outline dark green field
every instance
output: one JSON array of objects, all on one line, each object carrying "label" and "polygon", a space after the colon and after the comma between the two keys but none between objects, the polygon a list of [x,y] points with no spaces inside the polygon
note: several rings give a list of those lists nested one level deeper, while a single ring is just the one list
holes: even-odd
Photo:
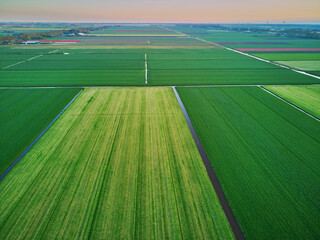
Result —
[{"label": "dark green field", "polygon": [[217,85],[222,84],[227,85],[248,84],[252,85],[263,84],[303,84],[320,83],[317,79],[299,74],[285,69],[240,69],[236,70],[222,69],[216,70],[157,70],[149,71],[149,78],[148,82],[151,85]]},{"label": "dark green field", "polygon": [[0,147],[0,176],[23,151],[47,126],[80,90],[76,88],[71,89],[12,89],[0,90],[0,97],[1,101],[0,108],[0,130],[1,134]]},{"label": "dark green field", "polygon": [[281,101],[257,87],[200,87],[198,88],[178,88],[178,91],[214,169],[221,183],[230,205],[248,240],[249,239],[316,239],[320,234],[319,222],[320,210],[320,179],[319,175],[320,167],[319,159],[320,153],[320,133],[319,122]]}]

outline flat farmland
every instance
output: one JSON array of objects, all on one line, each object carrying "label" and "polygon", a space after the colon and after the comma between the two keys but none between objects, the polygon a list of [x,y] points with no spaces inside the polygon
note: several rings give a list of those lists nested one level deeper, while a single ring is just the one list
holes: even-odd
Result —
[{"label": "flat farmland", "polygon": [[297,106],[302,109],[316,117],[320,119],[320,86],[317,85],[313,86],[295,86],[289,85],[291,86],[266,86],[265,88],[276,94],[282,98]]},{"label": "flat farmland", "polygon": [[16,70],[144,70],[144,60],[140,60],[116,59],[89,59],[91,60],[83,59],[79,59],[73,60],[60,58],[60,59],[53,60],[43,59],[41,57],[37,59],[13,66],[7,71]]},{"label": "flat farmland", "polygon": [[35,70],[23,70],[11,71],[0,71],[0,86],[4,87],[13,86],[106,86],[110,85],[121,86],[125,85],[134,86],[145,85],[144,70],[43,70],[39,71]]},{"label": "flat farmland", "polygon": [[182,69],[190,70],[197,69],[253,69],[280,69],[280,67],[267,63],[253,59],[247,58],[249,59],[235,59],[231,60],[227,59],[223,60],[224,59],[184,59],[183,61],[179,60],[157,60],[149,61],[149,65],[150,70],[159,70]]},{"label": "flat farmland", "polygon": [[276,62],[293,68],[301,70],[310,71],[319,71],[320,69],[320,61],[303,61],[297,60],[299,61],[276,61]]},{"label": "flat farmland", "polygon": [[162,239],[166,238],[175,239],[189,238],[198,239],[233,239],[233,234],[217,198],[181,110],[171,88],[93,88],[84,90],[67,110],[8,175],[0,183],[0,239],[34,238],[53,239],[61,238],[94,239]]},{"label": "flat farmland", "polygon": [[261,58],[270,60],[275,61],[298,61],[296,60],[304,61],[308,61],[319,60],[320,62],[320,54],[315,52],[313,53],[268,53],[252,54],[254,55]]},{"label": "flat farmland", "polygon": [[12,89],[0,90],[0,130],[1,134],[0,145],[0,176],[24,150],[47,126],[81,89],[73,88],[75,89]]},{"label": "flat farmland", "polygon": [[319,175],[320,167],[319,159],[320,151],[320,133],[319,122],[257,87],[205,87],[193,88],[181,87],[177,89],[220,182],[229,203],[247,239],[317,239],[320,234],[319,224],[320,208],[320,179]]},{"label": "flat farmland", "polygon": [[235,70],[225,69],[213,70],[215,69],[199,70],[158,70],[148,71],[148,84],[153,85],[217,85],[223,84],[225,85],[250,84],[254,85],[261,84],[314,84],[319,83],[319,80],[312,77],[305,76],[286,69],[271,69],[239,69]]}]

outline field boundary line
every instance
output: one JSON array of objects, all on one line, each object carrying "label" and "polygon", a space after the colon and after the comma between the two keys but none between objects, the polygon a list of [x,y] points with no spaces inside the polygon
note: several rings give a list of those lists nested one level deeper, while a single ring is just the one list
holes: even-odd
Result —
[{"label": "field boundary line", "polygon": [[12,64],[8,66],[3,67],[2,69],[6,69],[19,64],[26,62],[24,59],[23,61],[17,62],[19,63]]},{"label": "field boundary line", "polygon": [[259,85],[258,87],[268,93],[272,95],[282,101],[288,104],[301,112],[302,112],[312,118],[319,122],[320,122],[320,119],[309,113],[304,110],[303,109],[288,101],[276,94],[269,90],[268,90],[262,86]]},{"label": "field boundary line", "polygon": [[32,142],[18,157],[6,170],[0,177],[0,183],[12,169],[29,151],[35,144],[44,134],[51,126],[63,113],[73,102],[82,92],[83,90],[82,88],[77,95],[73,97],[73,98],[63,109],[49,124]]},{"label": "field boundary line", "polygon": [[30,61],[36,58],[43,56],[44,55],[40,55],[33,57],[26,60],[26,61]]},{"label": "field boundary line", "polygon": [[[258,87],[262,85],[260,84],[215,84],[209,85],[211,84],[207,84],[203,85],[147,85],[149,86],[141,85],[104,85],[98,86],[94,85],[90,86],[91,85],[71,86],[35,86],[31,87],[27,86],[15,87],[0,87],[0,89],[44,89],[65,88],[121,88],[126,87],[124,88],[137,87],[172,87],[223,87]],[[319,84],[262,84],[265,86],[289,86],[287,85],[294,86],[320,86],[320,82]]]},{"label": "field boundary line", "polygon": [[145,54],[145,84],[148,84],[148,71],[147,58],[147,54]]},{"label": "field boundary line", "polygon": [[236,239],[239,240],[244,240],[245,238],[240,226],[232,211],[223,191],[222,187],[208,158],[203,147],[199,138],[193,126],[190,118],[178,93],[174,86],[172,88],[182,111],[188,126],[193,138],[203,162],[210,180],[219,200],[223,210],[233,232]]},{"label": "field boundary line", "polygon": [[[304,71],[300,70],[290,67],[284,65],[268,60],[258,57],[255,56],[241,51],[224,46],[211,41],[206,40],[196,37],[195,37],[185,34],[187,36],[191,38],[193,38],[199,41],[200,41],[215,45],[225,49],[231,51],[247,56],[261,61],[275,65],[286,69],[291,70],[298,73],[312,77],[318,79],[320,79],[320,76],[318,76],[308,73]],[[164,27],[161,26],[161,27],[174,32],[182,34],[181,32]]]},{"label": "field boundary line", "polygon": [[14,66],[22,63],[27,62],[39,57],[44,56],[42,55],[37,55],[39,56],[32,57],[26,60],[21,61],[17,63],[9,65],[10,66],[6,66],[0,69],[6,69]]}]

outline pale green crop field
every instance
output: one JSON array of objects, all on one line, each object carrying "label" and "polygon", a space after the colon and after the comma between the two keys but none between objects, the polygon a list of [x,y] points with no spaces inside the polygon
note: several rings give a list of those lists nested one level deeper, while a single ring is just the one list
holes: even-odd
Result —
[{"label": "pale green crop field", "polygon": [[318,118],[320,118],[320,85],[298,86],[291,85],[287,86],[265,86],[265,88],[269,90],[288,101],[299,107]]},{"label": "pale green crop field", "polygon": [[166,239],[234,239],[233,234],[212,186],[181,110],[171,88],[93,88],[84,90],[70,107],[55,123],[30,151],[0,183],[0,239],[32,238],[37,239]]},{"label": "pale green crop field", "polygon": [[275,61],[278,63],[294,68],[301,70],[310,71],[315,71],[320,70],[320,61]]}]

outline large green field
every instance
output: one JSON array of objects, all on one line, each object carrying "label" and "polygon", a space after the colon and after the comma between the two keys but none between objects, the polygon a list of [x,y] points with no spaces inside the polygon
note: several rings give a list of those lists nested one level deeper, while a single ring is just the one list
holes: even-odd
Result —
[{"label": "large green field", "polygon": [[278,61],[276,62],[296,69],[308,71],[316,71],[320,70],[320,61],[301,61],[297,60],[299,61]]},{"label": "large green field", "polygon": [[320,86],[316,85],[316,86],[309,85],[311,86],[295,86],[292,85],[288,86],[266,86],[265,88],[276,94],[281,97],[302,109],[316,117],[320,119]]},{"label": "large green field", "polygon": [[208,176],[181,110],[171,88],[93,88],[84,90],[67,110],[52,126],[31,150],[0,183],[0,239],[30,238],[57,239],[188,239],[233,239],[233,235]]},{"label": "large green field", "polygon": [[72,89],[12,89],[0,90],[0,130],[1,134],[0,145],[0,176],[12,163],[24,150],[47,126],[81,89],[74,88]]},{"label": "large green field", "polygon": [[229,203],[247,239],[318,239],[320,232],[319,224],[320,208],[320,179],[319,175],[320,167],[319,159],[320,153],[320,133],[319,122],[257,87],[201,87],[195,88],[181,87],[177,89],[214,169],[221,183]]},{"label": "large green field", "polygon": [[152,70],[148,71],[148,84],[153,85],[217,85],[222,84],[226,85],[249,84],[257,85],[261,84],[304,84],[319,83],[318,79],[293,72],[293,71],[285,69],[274,69],[269,69],[221,69],[179,70]]},{"label": "large green field", "polygon": [[312,61],[316,60],[319,61],[320,59],[320,53],[315,53],[317,52],[311,53],[297,53],[291,52],[289,53],[268,53],[252,54],[254,55],[261,58],[270,60],[275,61],[299,61],[297,60],[304,61]]},{"label": "large green field", "polygon": [[129,85],[133,86],[138,85],[144,85],[145,78],[144,77],[144,70],[43,70],[39,71],[35,70],[24,70],[14,71],[8,70],[6,71],[0,71],[0,86],[103,86],[114,85],[118,86],[123,85]]}]

